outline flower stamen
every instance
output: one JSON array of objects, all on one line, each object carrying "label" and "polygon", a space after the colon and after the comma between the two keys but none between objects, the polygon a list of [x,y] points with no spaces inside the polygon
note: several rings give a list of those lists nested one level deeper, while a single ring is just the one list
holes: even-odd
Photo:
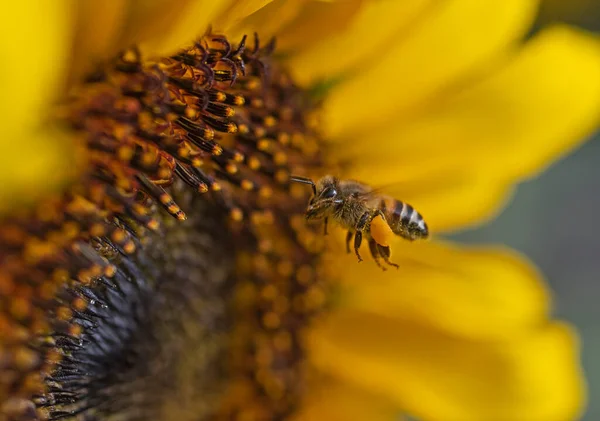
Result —
[{"label": "flower stamen", "polygon": [[[87,163],[78,181],[62,194],[0,224],[0,326],[2,346],[7,349],[9,365],[0,367],[0,395],[12,396],[10,411],[31,411],[31,406],[20,402],[35,402],[40,419],[73,419],[82,414],[154,417],[165,406],[165,394],[189,391],[192,419],[281,419],[293,413],[302,395],[303,331],[323,307],[323,301],[314,300],[328,288],[313,269],[322,249],[314,228],[293,222],[303,214],[307,196],[290,194],[289,174],[304,173],[320,164],[318,133],[309,121],[315,105],[269,57],[275,46],[274,40],[262,48],[256,35],[253,48],[246,48],[246,36],[235,46],[224,36],[209,34],[175,55],[155,60],[145,59],[137,48],[130,48],[89,76],[73,95],[62,120],[85,147]],[[176,381],[183,369],[181,361],[191,364],[203,384],[187,384],[191,379]],[[146,381],[149,375],[166,381],[164,385]]]}]

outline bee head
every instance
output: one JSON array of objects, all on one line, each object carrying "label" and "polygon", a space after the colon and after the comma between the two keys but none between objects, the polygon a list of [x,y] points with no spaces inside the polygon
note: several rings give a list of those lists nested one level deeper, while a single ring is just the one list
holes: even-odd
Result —
[{"label": "bee head", "polygon": [[309,178],[298,176],[294,176],[290,177],[290,181],[308,184],[312,187],[313,195],[310,200],[306,212],[306,219],[317,219],[325,217],[332,209],[336,205],[340,203],[340,200],[338,196],[338,179],[328,175],[320,179],[316,184]]},{"label": "bee head", "polygon": [[339,188],[338,187],[338,180],[331,176],[325,176],[317,182],[313,196],[310,200],[306,213],[306,219],[317,219],[325,217],[331,211],[334,206],[340,202],[338,195]]}]

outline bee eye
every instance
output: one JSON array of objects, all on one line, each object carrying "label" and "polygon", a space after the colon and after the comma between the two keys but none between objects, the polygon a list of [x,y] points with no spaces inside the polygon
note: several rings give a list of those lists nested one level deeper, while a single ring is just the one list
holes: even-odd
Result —
[{"label": "bee eye", "polygon": [[337,191],[333,188],[327,188],[322,192],[321,197],[324,198],[330,198],[334,197],[337,193]]}]

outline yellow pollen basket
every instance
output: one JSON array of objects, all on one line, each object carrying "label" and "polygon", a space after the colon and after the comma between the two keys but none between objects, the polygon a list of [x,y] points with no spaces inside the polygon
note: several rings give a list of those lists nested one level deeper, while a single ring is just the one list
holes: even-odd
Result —
[{"label": "yellow pollen basket", "polygon": [[379,214],[371,221],[370,230],[371,235],[374,240],[380,245],[386,247],[390,246],[390,240],[394,235],[391,229],[385,220]]}]

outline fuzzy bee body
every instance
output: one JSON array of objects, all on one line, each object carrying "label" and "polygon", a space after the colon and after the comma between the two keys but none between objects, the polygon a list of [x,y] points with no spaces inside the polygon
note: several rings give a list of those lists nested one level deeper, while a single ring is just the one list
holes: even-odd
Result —
[{"label": "fuzzy bee body", "polygon": [[322,178],[315,183],[311,179],[293,176],[290,180],[312,185],[314,196],[310,199],[306,212],[306,219],[323,219],[325,224],[325,234],[327,234],[327,223],[330,218],[349,231],[346,237],[347,252],[350,252],[350,243],[354,237],[354,250],[360,262],[362,260],[359,251],[363,236],[368,240],[370,252],[378,265],[383,268],[379,262],[380,257],[389,265],[399,267],[389,260],[391,253],[389,246],[377,242],[371,234],[371,223],[375,218],[380,217],[385,221],[394,234],[411,241],[429,237],[428,228],[421,214],[408,204],[388,196],[379,194],[369,186],[353,180],[341,180],[329,175]]}]

